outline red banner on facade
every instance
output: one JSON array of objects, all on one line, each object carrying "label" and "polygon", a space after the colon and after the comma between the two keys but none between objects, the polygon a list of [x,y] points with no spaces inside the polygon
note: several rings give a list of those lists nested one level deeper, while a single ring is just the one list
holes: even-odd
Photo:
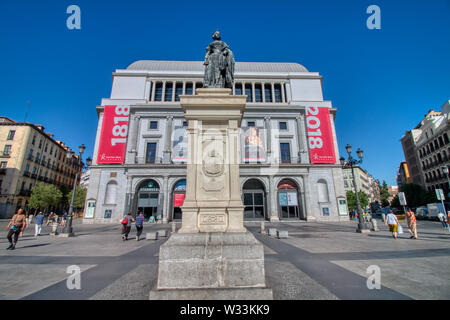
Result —
[{"label": "red banner on facade", "polygon": [[312,106],[306,108],[306,117],[308,141],[311,163],[336,163],[334,142],[330,120],[330,115],[329,108],[325,107],[310,107]]},{"label": "red banner on facade", "polygon": [[124,163],[125,158],[126,144],[128,132],[129,114],[130,110],[129,106],[125,106],[104,106],[103,120],[98,152],[97,161],[98,164],[120,164]]},{"label": "red banner on facade", "polygon": [[174,196],[174,202],[173,206],[176,207],[182,207],[184,202],[185,196],[185,194],[183,193],[175,193]]}]

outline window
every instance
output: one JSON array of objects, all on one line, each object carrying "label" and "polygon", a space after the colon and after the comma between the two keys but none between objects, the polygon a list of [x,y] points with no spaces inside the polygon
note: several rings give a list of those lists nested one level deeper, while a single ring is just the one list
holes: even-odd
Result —
[{"label": "window", "polygon": [[105,200],[105,204],[115,204],[116,202],[117,187],[117,183],[114,181],[112,181],[108,183],[106,187]]},{"label": "window", "polygon": [[318,198],[319,202],[329,202],[329,198],[327,184],[325,180],[319,180],[317,184]]},{"label": "window", "polygon": [[175,101],[180,101],[180,100],[179,96],[182,95],[183,87],[183,83],[176,83],[175,97]]},{"label": "window", "polygon": [[159,129],[158,128],[158,121],[150,121],[150,123],[149,128],[153,130]]},{"label": "window", "polygon": [[13,140],[14,138],[14,136],[16,131],[14,130],[10,130],[8,134],[7,140]]},{"label": "window", "polygon": [[280,143],[281,161],[283,163],[289,163],[291,162],[290,153],[289,143]]},{"label": "window", "polygon": [[255,102],[262,102],[262,88],[261,84],[255,84]]},{"label": "window", "polygon": [[255,127],[255,122],[253,121],[248,121],[247,124],[248,127]]},{"label": "window", "polygon": [[271,85],[269,84],[265,84],[264,89],[265,98],[265,102],[272,102],[272,96]]},{"label": "window", "polygon": [[10,155],[11,151],[11,145],[5,145],[3,154],[6,155]]},{"label": "window", "polygon": [[35,145],[36,137],[37,136],[33,136],[32,145]]},{"label": "window", "polygon": [[203,88],[203,83],[201,82],[197,82],[196,85],[196,89],[201,88]]},{"label": "window", "polygon": [[188,83],[186,84],[185,93],[187,95],[192,95],[193,93],[193,85],[192,83]]},{"label": "window", "polygon": [[0,162],[0,168],[3,169],[7,167],[7,161],[4,161]]},{"label": "window", "polygon": [[156,83],[155,94],[155,101],[162,101],[162,94],[163,84],[161,82],[157,82],[159,83]]},{"label": "window", "polygon": [[174,83],[168,82],[166,84],[164,100],[167,101],[172,101],[173,84]]},{"label": "window", "polygon": [[39,143],[39,149],[43,148],[42,147],[42,140],[40,140]]},{"label": "window", "polygon": [[188,126],[188,122],[187,121],[183,121],[183,127],[187,127]]},{"label": "window", "polygon": [[29,166],[30,168],[29,164],[27,164],[25,169],[26,170],[24,171],[28,173],[29,171]]},{"label": "window", "polygon": [[247,95],[247,100],[245,101],[250,102],[254,101],[253,100],[252,95],[252,88],[251,84],[246,84],[245,87],[245,95]]},{"label": "window", "polygon": [[275,102],[282,102],[281,85],[282,84],[275,84],[274,86]]},{"label": "window", "polygon": [[156,157],[156,143],[147,143],[146,164],[147,163],[155,163]]},{"label": "window", "polygon": [[287,130],[287,122],[279,122],[279,129],[282,130]]},{"label": "window", "polygon": [[242,95],[242,84],[238,83],[236,84],[235,85],[235,95]]}]

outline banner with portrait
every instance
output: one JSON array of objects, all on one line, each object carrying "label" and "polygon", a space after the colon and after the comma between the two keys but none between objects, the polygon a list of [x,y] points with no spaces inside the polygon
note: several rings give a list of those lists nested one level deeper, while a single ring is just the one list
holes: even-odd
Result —
[{"label": "banner with portrait", "polygon": [[259,127],[252,126],[250,127],[242,127],[244,139],[244,163],[260,163],[266,161],[265,149],[264,138],[264,127]]}]

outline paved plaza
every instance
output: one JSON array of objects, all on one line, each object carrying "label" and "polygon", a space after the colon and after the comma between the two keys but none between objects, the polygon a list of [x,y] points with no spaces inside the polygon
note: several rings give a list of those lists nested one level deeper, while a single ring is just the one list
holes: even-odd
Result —
[{"label": "paved plaza", "polygon": [[[289,239],[276,239],[260,233],[260,222],[246,222],[246,227],[264,244],[267,285],[273,289],[274,299],[280,300],[331,299],[450,299],[450,276],[447,271],[450,267],[450,233],[437,222],[418,221],[419,239],[411,240],[403,222],[404,232],[398,240],[394,240],[384,225],[378,220],[380,231],[367,234],[355,233],[356,222],[335,223],[301,222],[266,223],[266,228],[272,227],[289,232]],[[27,230],[14,251],[5,250],[8,245],[6,237],[6,220],[0,220],[0,299],[148,299],[150,290],[156,286],[159,247],[167,239],[136,241],[134,225],[128,241],[123,242],[120,235],[121,225],[82,225],[76,221],[74,227],[76,238],[62,238],[49,235],[50,226],[44,228],[42,237],[34,238],[34,223]],[[76,265],[81,269],[81,289],[68,290],[67,285],[67,266]],[[367,279],[371,274],[367,273],[368,266],[378,266],[381,272],[381,289],[367,289]],[[144,226],[144,232],[165,229],[170,231],[170,225],[153,224]]]}]

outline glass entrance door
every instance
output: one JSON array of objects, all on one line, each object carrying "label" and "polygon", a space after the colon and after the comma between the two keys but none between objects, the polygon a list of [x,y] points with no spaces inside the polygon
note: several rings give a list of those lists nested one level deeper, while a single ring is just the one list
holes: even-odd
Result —
[{"label": "glass entrance door", "polygon": [[244,193],[244,219],[264,219],[265,215],[264,205],[265,201],[264,196],[264,192],[258,190],[254,191],[246,190]]}]

